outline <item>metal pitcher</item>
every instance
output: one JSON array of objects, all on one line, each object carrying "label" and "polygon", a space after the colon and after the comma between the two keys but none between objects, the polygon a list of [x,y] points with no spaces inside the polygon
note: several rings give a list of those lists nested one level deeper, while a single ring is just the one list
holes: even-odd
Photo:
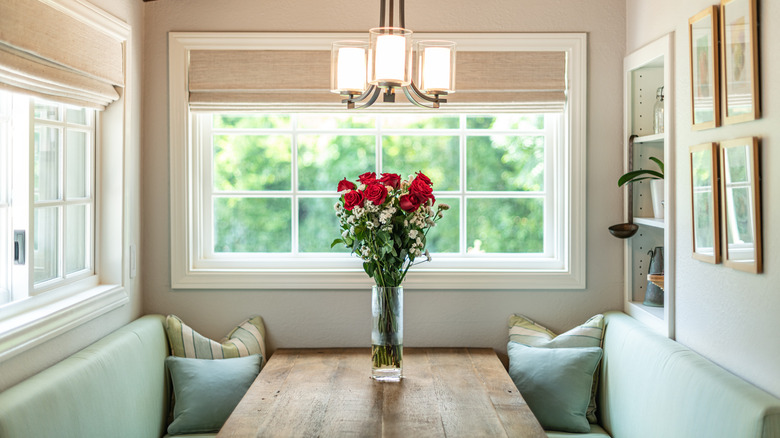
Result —
[{"label": "metal pitcher", "polygon": [[[654,307],[664,307],[664,292],[662,288],[648,280],[647,284],[644,305]],[[651,257],[648,274],[663,274],[664,265],[663,256],[663,247],[659,246],[648,252],[648,255]]]}]

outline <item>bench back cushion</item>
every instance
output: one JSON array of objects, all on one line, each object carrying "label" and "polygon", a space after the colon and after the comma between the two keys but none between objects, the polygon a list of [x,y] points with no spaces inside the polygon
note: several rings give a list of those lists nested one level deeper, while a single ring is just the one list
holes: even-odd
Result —
[{"label": "bench back cushion", "polygon": [[652,332],[634,319],[620,312],[608,312],[606,316],[604,352],[599,391],[599,410],[602,425],[615,438],[672,437],[743,438],[769,438],[780,437],[780,400],[739,378],[678,343]]},{"label": "bench back cushion", "polygon": [[149,315],[132,322],[66,359],[0,394],[0,437],[161,437],[165,429],[169,396],[168,383],[164,362],[168,352],[163,315]]}]

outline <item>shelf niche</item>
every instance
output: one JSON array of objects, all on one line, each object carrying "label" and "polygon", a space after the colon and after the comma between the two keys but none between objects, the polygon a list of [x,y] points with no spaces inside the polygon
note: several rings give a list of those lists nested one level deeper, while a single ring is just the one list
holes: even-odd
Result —
[{"label": "shelf niche", "polygon": [[[651,161],[649,157],[657,157],[664,162],[665,169],[663,218],[655,218],[651,200],[649,179],[634,183],[632,212],[639,231],[632,237],[625,240],[624,286],[624,311],[665,336],[674,339],[674,240],[673,219],[674,215],[673,150],[671,143],[673,99],[673,34],[668,34],[630,54],[624,60],[624,158],[629,156],[628,136],[635,135],[633,151],[633,169],[657,169],[657,165]],[[651,258],[650,252],[659,246],[664,248],[664,307],[648,306],[644,304]],[[653,117],[657,89],[664,85],[664,132],[656,134],[653,129]],[[628,204],[628,197],[625,193],[624,205]],[[626,160],[624,172],[628,169]]]}]

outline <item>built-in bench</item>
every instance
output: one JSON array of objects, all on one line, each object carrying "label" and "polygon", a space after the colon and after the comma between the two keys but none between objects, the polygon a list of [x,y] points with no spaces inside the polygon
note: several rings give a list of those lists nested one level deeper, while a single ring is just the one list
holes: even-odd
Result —
[{"label": "built-in bench", "polygon": [[[548,437],[679,438],[780,438],[780,400],[733,375],[680,344],[652,332],[632,318],[620,312],[608,312],[606,316],[603,360],[599,377],[598,408],[600,424],[592,425],[590,434],[573,434],[549,431]],[[0,437],[72,437],[76,438],[135,437],[164,437],[169,415],[170,385],[164,362],[170,352],[162,315],[147,315],[125,326],[83,350],[0,394]],[[205,437],[213,434],[187,435]]]},{"label": "built-in bench", "polygon": [[[147,315],[130,323],[46,370],[0,393],[0,437],[17,438],[69,437],[80,438],[160,437],[165,435],[168,420],[171,387],[164,362],[170,351],[164,326],[166,317],[159,315]],[[215,436],[214,434],[184,435],[191,437]]]},{"label": "built-in bench", "polygon": [[723,369],[683,345],[655,333],[634,319],[621,312],[607,312],[605,316],[604,352],[599,379],[597,415],[601,424],[591,426],[590,434],[577,434],[547,431],[550,438],[576,437],[589,438],[603,437],[626,438],[780,438],[780,400]]}]

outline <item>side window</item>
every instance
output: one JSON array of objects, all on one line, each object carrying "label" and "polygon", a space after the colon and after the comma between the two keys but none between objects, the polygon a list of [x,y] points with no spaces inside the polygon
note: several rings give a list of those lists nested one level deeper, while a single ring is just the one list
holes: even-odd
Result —
[{"label": "side window", "polygon": [[0,241],[4,250],[0,259],[0,304],[28,297],[94,274],[95,212],[94,182],[95,174],[95,110],[4,93],[0,97],[0,167],[3,171],[0,183],[0,226],[2,230]]}]

